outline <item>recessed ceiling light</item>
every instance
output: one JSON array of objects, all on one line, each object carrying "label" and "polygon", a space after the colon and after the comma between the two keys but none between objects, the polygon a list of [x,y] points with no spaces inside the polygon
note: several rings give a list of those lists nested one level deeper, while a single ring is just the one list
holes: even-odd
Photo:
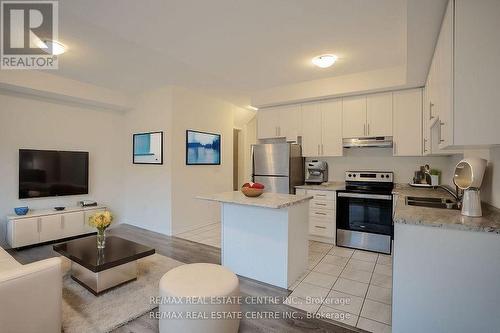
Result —
[{"label": "recessed ceiling light", "polygon": [[317,66],[321,68],[326,68],[331,66],[336,62],[337,58],[338,57],[332,54],[325,54],[323,55],[317,56],[312,59],[312,63]]},{"label": "recessed ceiling light", "polygon": [[44,40],[43,42],[45,45],[44,49],[48,49],[47,50],[46,52],[53,55],[58,55],[62,54],[66,52],[66,46],[59,42],[51,40]]}]

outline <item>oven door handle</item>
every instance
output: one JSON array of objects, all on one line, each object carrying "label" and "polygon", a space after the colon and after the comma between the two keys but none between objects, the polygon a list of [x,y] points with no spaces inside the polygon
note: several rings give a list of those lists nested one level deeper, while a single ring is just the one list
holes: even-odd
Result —
[{"label": "oven door handle", "polygon": [[371,194],[352,193],[348,193],[340,192],[338,193],[338,197],[356,198],[369,199],[371,199],[390,200],[392,200],[392,195]]}]

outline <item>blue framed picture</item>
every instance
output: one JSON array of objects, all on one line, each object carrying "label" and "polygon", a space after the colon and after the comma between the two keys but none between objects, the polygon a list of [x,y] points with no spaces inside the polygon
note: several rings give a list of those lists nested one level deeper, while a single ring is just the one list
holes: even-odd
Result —
[{"label": "blue framed picture", "polygon": [[149,133],[139,133],[133,135],[133,164],[150,164],[163,165],[163,132],[151,132]]},{"label": "blue framed picture", "polygon": [[191,130],[186,130],[186,165],[221,165],[221,135],[217,134],[202,132]]}]

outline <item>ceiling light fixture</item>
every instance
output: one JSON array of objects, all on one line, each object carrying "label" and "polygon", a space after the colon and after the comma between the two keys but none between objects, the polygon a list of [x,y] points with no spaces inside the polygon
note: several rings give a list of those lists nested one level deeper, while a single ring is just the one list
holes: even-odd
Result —
[{"label": "ceiling light fixture", "polygon": [[321,68],[327,68],[331,66],[335,63],[338,58],[338,57],[332,54],[326,54],[318,56],[317,56],[312,59],[312,63],[317,66]]},{"label": "ceiling light fixture", "polygon": [[43,42],[45,45],[44,49],[47,49],[46,52],[53,55],[58,55],[62,54],[66,52],[66,46],[59,42],[51,40],[44,40]]},{"label": "ceiling light fixture", "polygon": [[259,109],[256,107],[249,105],[247,108],[254,111],[258,111]]}]

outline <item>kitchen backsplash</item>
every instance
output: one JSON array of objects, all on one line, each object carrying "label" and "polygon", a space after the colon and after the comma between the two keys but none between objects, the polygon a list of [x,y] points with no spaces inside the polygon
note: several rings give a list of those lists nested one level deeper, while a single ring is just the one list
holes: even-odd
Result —
[{"label": "kitchen backsplash", "polygon": [[[395,176],[395,183],[407,183],[411,181],[414,175],[414,171],[418,170],[421,165],[429,164],[431,168],[442,170],[442,178],[441,183],[451,185],[455,165],[461,157],[460,155],[446,156],[420,157],[396,157],[392,156],[392,149],[388,148],[355,148],[351,149],[344,149],[344,156],[340,157],[333,157],[317,158],[327,162],[329,167],[329,181],[340,181],[344,180],[344,173],[348,170],[357,170],[368,171],[372,170],[393,171]],[[316,158],[307,158],[308,162]]]}]

